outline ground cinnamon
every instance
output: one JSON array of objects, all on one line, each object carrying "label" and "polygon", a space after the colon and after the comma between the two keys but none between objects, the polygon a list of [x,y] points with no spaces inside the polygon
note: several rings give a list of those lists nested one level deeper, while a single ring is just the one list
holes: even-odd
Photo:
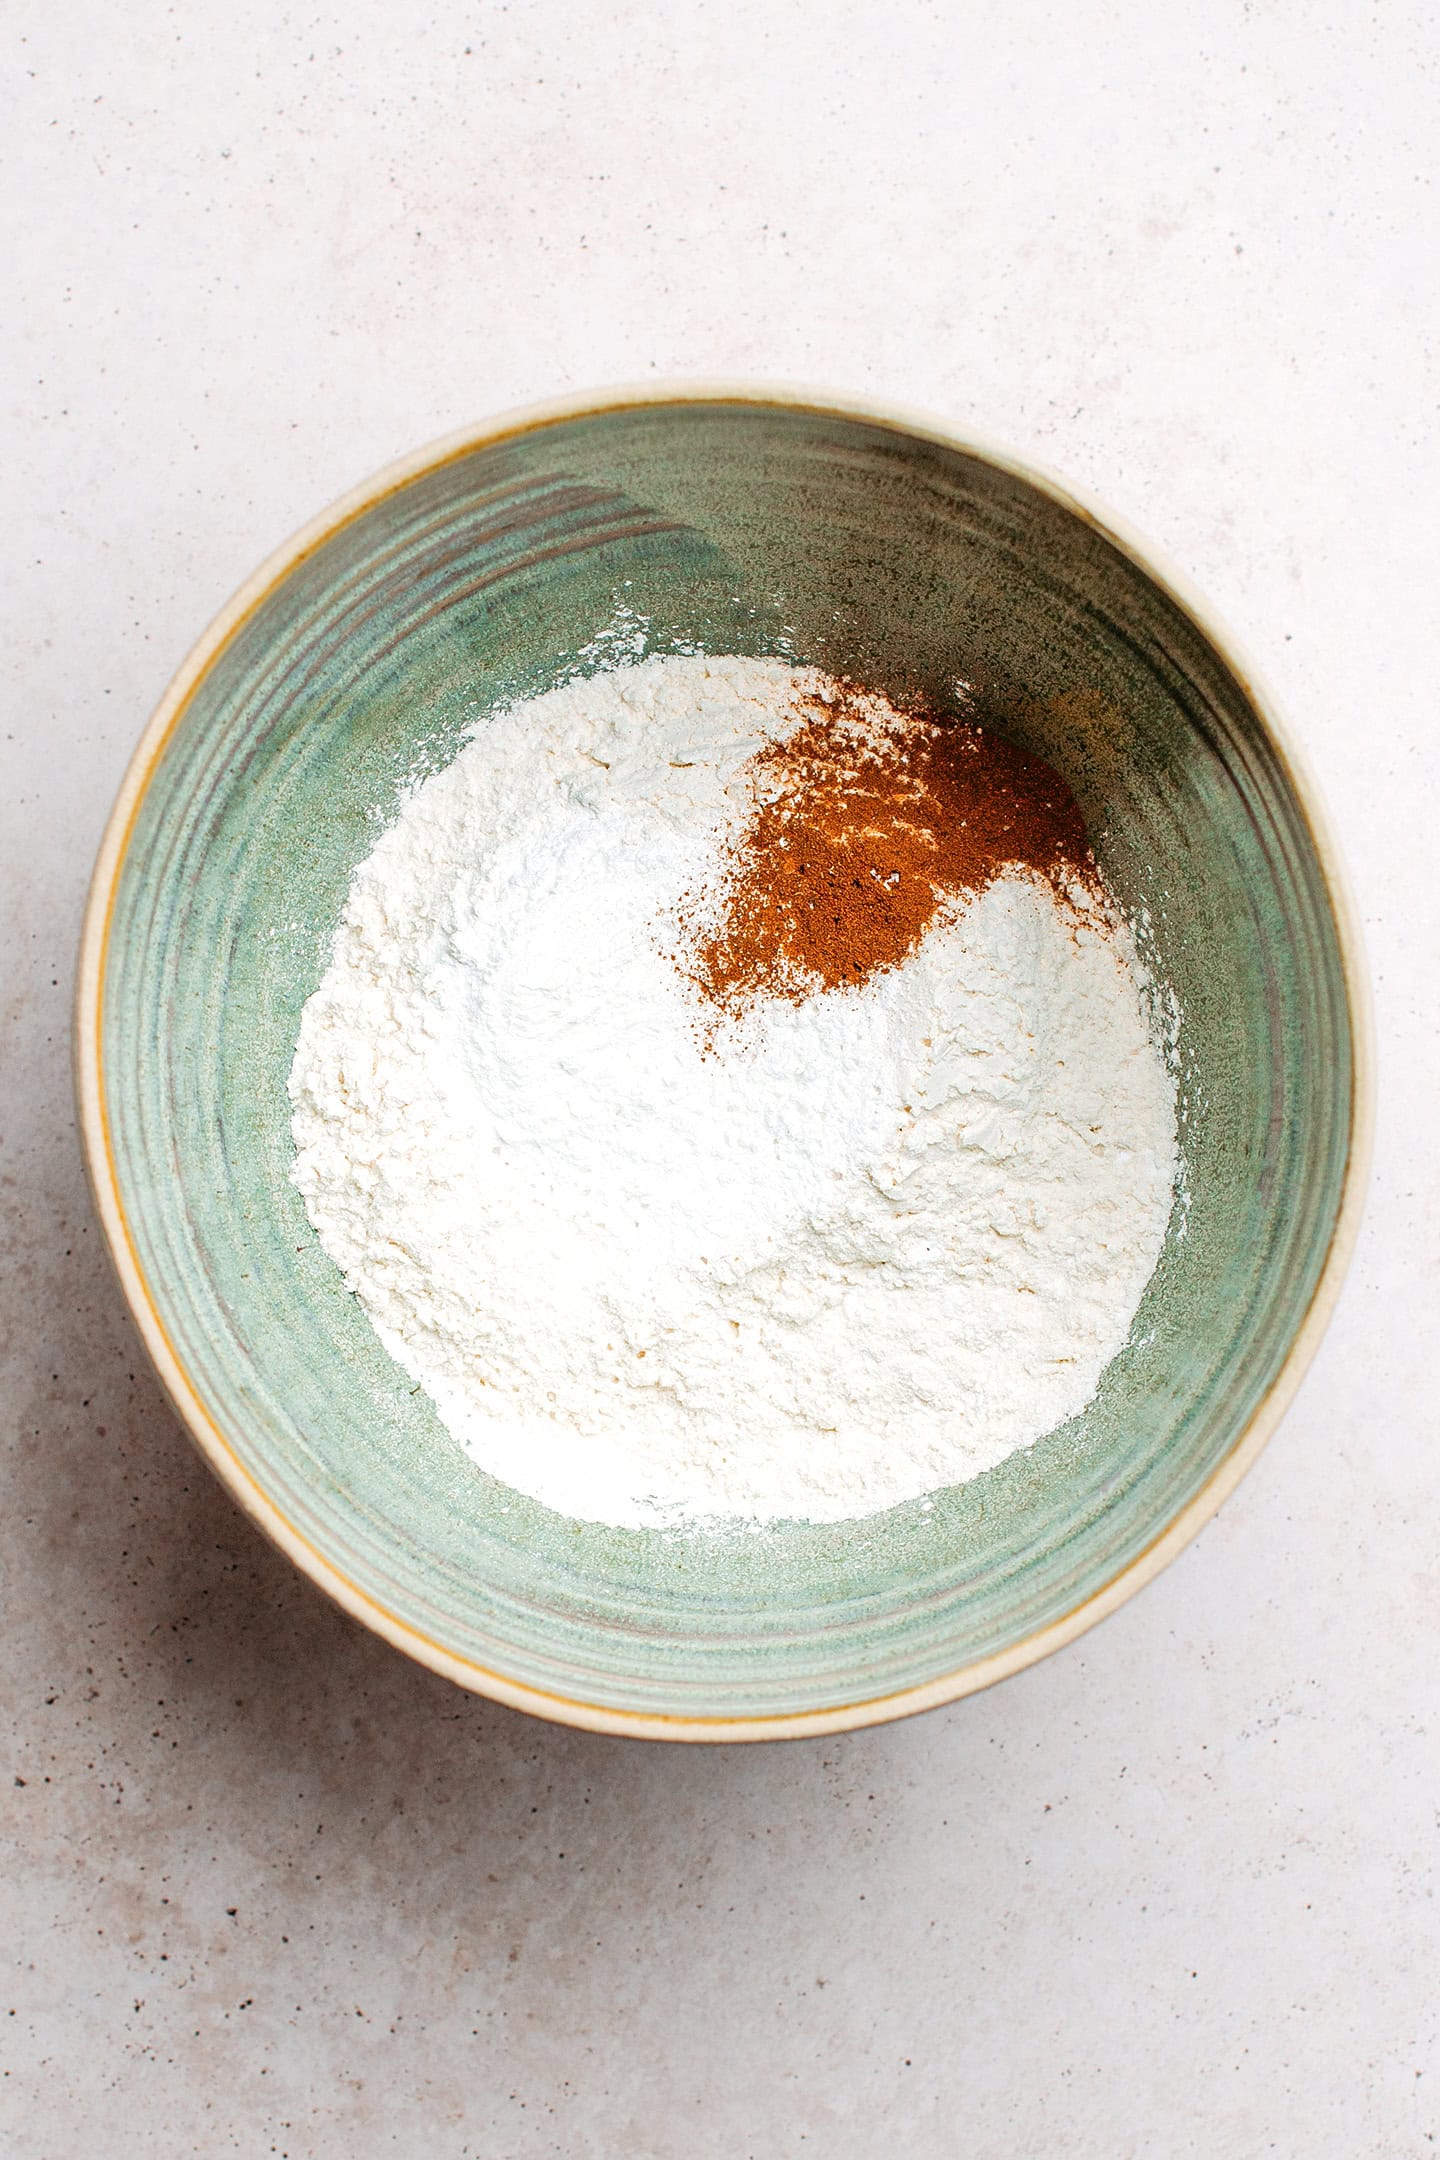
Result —
[{"label": "ground cinnamon", "polygon": [[758,751],[743,774],[750,810],[729,848],[718,892],[690,896],[682,909],[689,935],[678,961],[707,1001],[734,1017],[765,996],[800,1002],[813,992],[860,984],[905,960],[946,905],[978,892],[1007,870],[1022,869],[1049,881],[1063,900],[1100,892],[1099,875],[1075,798],[1054,769],[981,724],[916,708],[903,711],[842,685],[833,696],[810,694],[799,700],[800,723],[787,737]]}]

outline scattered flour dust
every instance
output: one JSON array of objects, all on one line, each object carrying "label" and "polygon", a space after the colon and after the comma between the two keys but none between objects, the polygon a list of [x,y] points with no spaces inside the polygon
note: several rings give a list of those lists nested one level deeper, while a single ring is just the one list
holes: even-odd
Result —
[{"label": "scattered flour dust", "polygon": [[748,758],[795,727],[794,699],[828,679],[787,662],[689,654],[625,664],[486,717],[451,766],[419,784],[354,878],[325,979],[305,1007],[290,1082],[298,1184],[314,1227],[386,1346],[485,1470],[570,1516],[628,1526],[854,1519],[970,1478],[1082,1410],[1126,1336],[1165,1237],[1177,1172],[1175,1083],[1153,1036],[1142,976],[1117,913],[1068,914],[1040,879],[1008,873],[936,925],[904,963],[860,986],[767,1005],[715,1040],[673,955],[677,897],[703,885],[740,813],[738,774]]}]

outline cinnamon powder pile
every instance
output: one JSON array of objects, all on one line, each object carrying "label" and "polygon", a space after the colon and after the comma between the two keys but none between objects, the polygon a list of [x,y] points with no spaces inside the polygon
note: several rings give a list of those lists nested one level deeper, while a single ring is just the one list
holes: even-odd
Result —
[{"label": "cinnamon powder pile", "polygon": [[881,699],[839,684],[834,695],[808,694],[797,701],[800,723],[788,736],[759,750],[742,772],[750,810],[727,851],[718,892],[687,896],[680,910],[688,932],[678,962],[708,1003],[732,1018],[767,996],[799,1003],[816,991],[858,985],[906,960],[942,911],[1016,869],[1044,878],[1067,906],[1103,890],[1075,797],[1052,767],[979,724],[918,709],[901,711]]}]

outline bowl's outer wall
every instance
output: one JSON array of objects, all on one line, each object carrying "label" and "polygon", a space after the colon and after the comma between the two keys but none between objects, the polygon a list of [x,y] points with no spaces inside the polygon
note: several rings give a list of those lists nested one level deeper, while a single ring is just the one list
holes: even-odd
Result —
[{"label": "bowl's outer wall", "polygon": [[[854,415],[796,405],[694,401],[621,407],[564,418],[443,459],[383,495],[296,561],[241,623],[185,699],[135,808],[107,913],[99,1041],[108,1164],[144,1296],[193,1394],[291,1534],[419,1651],[496,1692],[535,1689],[584,1721],[785,1719],[936,1686],[1056,1626],[1147,1552],[1229,1458],[1274,1387],[1310,1308],[1340,1220],[1355,1111],[1353,1027],[1342,946],[1321,857],[1289,771],[1241,682],[1179,604],[1097,526],[1026,478],[960,448]],[[701,1540],[575,1524],[484,1478],[385,1354],[314,1237],[292,1184],[287,1077],[301,1006],[319,980],[351,873],[416,777],[444,765],[496,700],[540,692],[580,666],[678,645],[796,656],[887,690],[951,701],[961,681],[1076,789],[1109,880],[1136,916],[1155,975],[1176,997],[1187,1191],[1132,1336],[1085,1416],[966,1487],[865,1523]]]}]

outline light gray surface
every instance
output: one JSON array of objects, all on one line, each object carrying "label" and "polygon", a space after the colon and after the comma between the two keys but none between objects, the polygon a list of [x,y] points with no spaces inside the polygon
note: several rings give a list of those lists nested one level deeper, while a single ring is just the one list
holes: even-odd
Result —
[{"label": "light gray surface", "polygon": [[[5,1880],[0,2147],[8,2160],[230,2153],[633,2156],[655,2160],[1220,2156],[1424,2156],[1440,2141],[1436,1882],[1440,1824],[1440,1477],[1433,1356],[1437,1297],[1436,442],[1433,11],[1381,5],[882,7],[789,0],[617,10],[531,4],[434,11],[417,31],[397,0],[291,11],[271,0],[174,8],[19,3],[7,12],[8,409],[3,827],[3,1179],[5,1817],[21,1858]],[[1375,962],[1383,1089],[1374,1197],[1350,1285],[1317,1366],[1259,1469],[1189,1555],[1097,1635],[995,1693],[903,1727],[783,1749],[692,1752],[566,1734],[460,1696],[345,1623],[233,1513],[161,1406],[96,1245],[67,1096],[69,977],[88,862],[127,753],[169,671],[226,593],[288,528],[391,454],[514,401],[653,371],[795,377],[924,404],[1087,482],[1171,553],[1245,639],[1289,712],[1337,812]]]}]

